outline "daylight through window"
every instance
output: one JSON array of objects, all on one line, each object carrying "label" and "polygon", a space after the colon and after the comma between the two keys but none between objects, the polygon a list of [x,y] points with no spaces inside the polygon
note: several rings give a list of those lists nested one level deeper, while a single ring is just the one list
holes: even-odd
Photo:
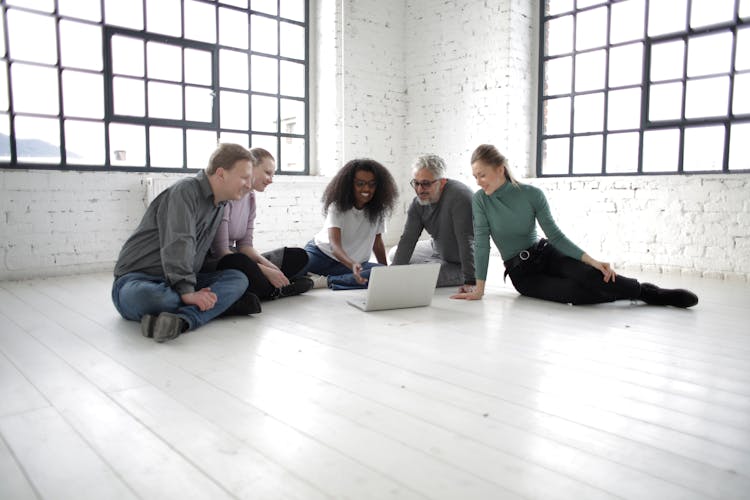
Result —
[{"label": "daylight through window", "polygon": [[149,170],[202,169],[218,141],[268,149],[276,158],[279,173],[308,174],[308,1],[297,0],[0,0],[0,165],[25,168]]}]

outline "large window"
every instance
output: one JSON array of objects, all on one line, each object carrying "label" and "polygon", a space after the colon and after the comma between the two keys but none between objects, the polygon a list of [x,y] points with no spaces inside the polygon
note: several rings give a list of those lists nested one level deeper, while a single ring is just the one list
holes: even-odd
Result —
[{"label": "large window", "polygon": [[167,170],[203,168],[218,141],[268,149],[276,158],[279,173],[301,174],[308,173],[308,2],[304,0],[0,0],[0,167],[111,170]]},{"label": "large window", "polygon": [[541,0],[542,13],[537,170],[538,176],[750,171],[750,0]]}]

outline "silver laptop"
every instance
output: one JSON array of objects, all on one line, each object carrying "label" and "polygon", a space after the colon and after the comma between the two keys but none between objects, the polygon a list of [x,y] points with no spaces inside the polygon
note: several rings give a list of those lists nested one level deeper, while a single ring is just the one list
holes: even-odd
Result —
[{"label": "silver laptop", "polygon": [[440,267],[440,263],[419,264],[375,267],[371,269],[368,287],[364,298],[348,300],[348,303],[364,311],[370,311],[428,306],[431,302],[435,289]]}]

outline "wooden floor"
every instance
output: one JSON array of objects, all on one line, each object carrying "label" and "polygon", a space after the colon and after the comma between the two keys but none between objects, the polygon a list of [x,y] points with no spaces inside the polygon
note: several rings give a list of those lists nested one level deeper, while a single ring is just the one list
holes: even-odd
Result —
[{"label": "wooden floor", "polygon": [[522,298],[496,278],[484,301],[468,303],[447,299],[452,289],[438,289],[432,307],[364,314],[345,303],[355,293],[314,290],[305,295],[264,304],[264,312],[254,317],[219,320],[164,345],[141,337],[138,324],[120,319],[109,301],[110,275],[90,275],[0,284],[0,499],[223,499],[228,498],[273,499],[483,499],[530,498],[574,500],[608,498],[649,499],[750,499],[750,284],[665,276],[652,278],[663,285],[692,287],[702,300],[693,310],[653,307],[631,302],[575,307]]}]

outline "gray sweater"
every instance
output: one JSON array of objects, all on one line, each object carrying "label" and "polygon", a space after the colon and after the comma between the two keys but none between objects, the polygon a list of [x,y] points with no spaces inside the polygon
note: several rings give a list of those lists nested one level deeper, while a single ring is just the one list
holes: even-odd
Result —
[{"label": "gray sweater", "polygon": [[464,184],[449,178],[437,203],[429,205],[420,205],[415,197],[408,210],[406,223],[392,264],[400,265],[408,263],[423,229],[431,235],[434,249],[443,261],[461,265],[465,283],[475,283],[475,273],[473,247],[474,239],[472,219],[472,191]]},{"label": "gray sweater", "polygon": [[132,272],[138,272],[164,277],[169,286],[181,295],[195,291],[196,278],[222,218],[225,202],[215,205],[213,192],[205,172],[201,171],[194,177],[182,179],[160,194],[149,206],[134,234],[126,241],[119,255],[114,271],[116,278]]}]

